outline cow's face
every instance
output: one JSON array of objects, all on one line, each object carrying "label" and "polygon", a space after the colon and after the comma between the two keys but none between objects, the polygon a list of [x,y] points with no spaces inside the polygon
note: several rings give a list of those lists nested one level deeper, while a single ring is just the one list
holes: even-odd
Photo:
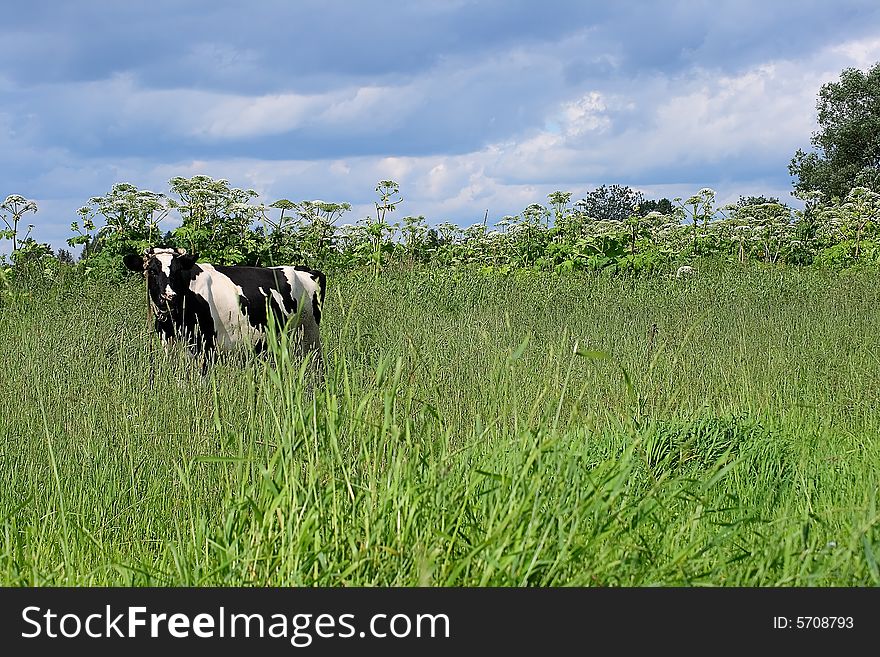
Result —
[{"label": "cow's face", "polygon": [[198,254],[187,254],[184,249],[157,247],[150,247],[144,251],[143,258],[133,254],[125,256],[124,261],[125,266],[133,271],[143,272],[146,277],[151,301],[158,312],[168,312],[178,304],[190,280],[190,271],[198,258]]}]

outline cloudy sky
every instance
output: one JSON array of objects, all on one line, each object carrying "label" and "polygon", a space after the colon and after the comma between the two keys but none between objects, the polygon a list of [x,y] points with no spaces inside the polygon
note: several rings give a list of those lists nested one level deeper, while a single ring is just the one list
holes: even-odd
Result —
[{"label": "cloudy sky", "polygon": [[19,193],[38,202],[33,237],[63,248],[78,207],[120,181],[167,194],[170,177],[204,174],[259,192],[261,201],[319,199],[352,203],[344,223],[372,214],[377,181],[397,180],[404,198],[396,217],[422,214],[433,224],[448,220],[467,226],[488,215],[491,223],[561,189],[579,198],[601,184],[626,184],[652,198],[688,196],[708,185],[723,203],[744,194],[776,196],[795,205],[787,165],[797,147],[809,148],[818,89],[848,66],[866,69],[880,60],[880,4],[875,0],[613,2],[534,0],[409,0],[395,1],[277,0],[227,1],[5,0],[0,33],[0,198]]}]

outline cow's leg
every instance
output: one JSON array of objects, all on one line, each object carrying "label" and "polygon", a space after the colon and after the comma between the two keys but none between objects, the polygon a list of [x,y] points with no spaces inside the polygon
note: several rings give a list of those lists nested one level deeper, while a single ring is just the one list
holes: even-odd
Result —
[{"label": "cow's leg", "polygon": [[216,360],[217,352],[212,343],[203,345],[201,352],[202,359],[201,370],[201,378],[206,379],[209,370]]},{"label": "cow's leg", "polygon": [[154,324],[156,332],[160,339],[166,359],[169,355],[174,335],[174,325],[169,319],[161,319],[157,316]]},{"label": "cow's leg", "polygon": [[216,350],[214,336],[196,330],[189,333],[187,340],[190,354],[194,358],[201,357],[201,363],[200,374],[203,380],[206,379],[208,372],[216,357]]},{"label": "cow's leg", "polygon": [[319,384],[323,384],[324,380],[324,367],[319,329],[317,323],[310,319],[303,322],[301,328],[302,332],[300,342],[302,356],[307,357],[310,353],[312,356],[311,366],[316,376],[316,379]]}]

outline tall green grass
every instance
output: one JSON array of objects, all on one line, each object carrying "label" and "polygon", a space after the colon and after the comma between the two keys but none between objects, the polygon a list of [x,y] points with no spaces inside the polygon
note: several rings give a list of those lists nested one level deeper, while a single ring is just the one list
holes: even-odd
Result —
[{"label": "tall green grass", "polygon": [[87,284],[39,292],[0,312],[0,582],[7,585],[395,585],[506,586],[623,585],[872,586],[880,583],[877,497],[880,460],[880,288],[877,273],[713,267],[706,265],[695,279],[634,279],[526,274],[497,279],[460,269],[332,276],[322,325],[327,371],[325,386],[313,386],[309,370],[281,340],[272,362],[220,362],[205,381],[185,355],[165,359],[146,328],[143,290],[135,284],[111,288]]}]

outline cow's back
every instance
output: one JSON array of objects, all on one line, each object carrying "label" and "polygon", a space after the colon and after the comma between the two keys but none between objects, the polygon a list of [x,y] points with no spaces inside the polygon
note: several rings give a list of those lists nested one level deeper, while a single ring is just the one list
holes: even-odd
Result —
[{"label": "cow's back", "polygon": [[258,345],[263,342],[270,316],[284,323],[293,315],[299,314],[300,323],[310,332],[311,324],[316,330],[320,320],[323,274],[315,271],[289,266],[263,268],[243,266],[216,266],[200,263],[193,268],[190,291],[194,297],[193,305],[205,304],[210,311],[214,332],[213,344],[219,349],[228,350],[241,344]]}]

